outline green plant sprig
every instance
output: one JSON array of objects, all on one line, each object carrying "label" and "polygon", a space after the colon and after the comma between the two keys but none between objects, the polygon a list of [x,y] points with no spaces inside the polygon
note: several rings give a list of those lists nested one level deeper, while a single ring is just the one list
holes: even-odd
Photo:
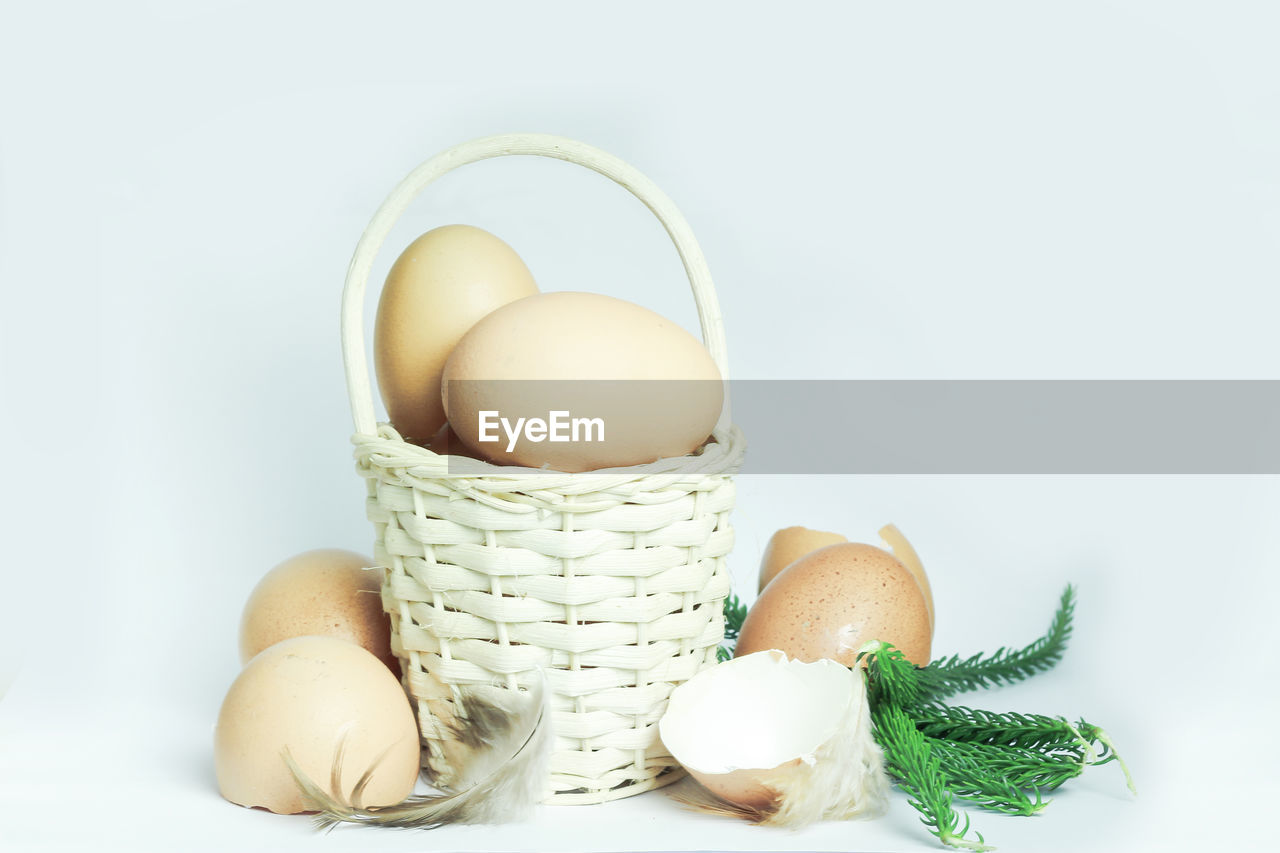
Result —
[{"label": "green plant sprig", "polygon": [[939,659],[922,668],[911,664],[900,651],[882,642],[872,642],[859,651],[861,655],[873,653],[882,670],[881,679],[883,687],[899,704],[912,705],[922,702],[936,702],[960,692],[1015,683],[1054,667],[1062,658],[1071,635],[1075,604],[1075,589],[1069,584],[1060,596],[1058,607],[1045,634],[1018,651],[1002,647],[990,655],[976,654],[964,659],[954,656]]},{"label": "green plant sprig", "polygon": [[1114,761],[1118,764],[1125,778],[1127,786],[1131,793],[1137,794],[1136,784],[1126,764],[1115,749],[1114,745],[1104,730],[1081,719],[1077,724],[1077,728],[1090,744],[1097,744],[1101,746],[1101,750],[1096,756],[1090,756],[1090,763],[1095,766],[1104,764]]},{"label": "green plant sprig", "polygon": [[735,594],[731,594],[724,600],[723,613],[725,622],[724,637],[726,641],[717,648],[717,657],[720,662],[724,662],[732,658],[735,644],[748,611],[748,607]]},{"label": "green plant sprig", "polygon": [[969,848],[967,816],[962,832],[952,802],[957,798],[971,801],[980,808],[1013,815],[1033,815],[1048,805],[1041,795],[1080,775],[1086,767],[1117,760],[1132,791],[1134,782],[1103,729],[1083,720],[1073,723],[1061,716],[992,711],[945,704],[941,699],[964,690],[1014,683],[1051,668],[1061,659],[1070,635],[1075,602],[1074,588],[1067,586],[1046,634],[1023,649],[961,659],[955,656],[917,668],[901,651],[885,642],[873,641],[859,650],[858,660],[867,666],[869,702],[876,738],[884,750],[886,765],[932,833],[945,845]]},{"label": "green plant sprig", "polygon": [[962,742],[1019,747],[1042,751],[1067,748],[1076,745],[1093,754],[1093,746],[1077,726],[1063,717],[1011,712],[995,712],[964,706],[948,706],[937,702],[912,706],[912,716],[921,732],[927,736]]},{"label": "green plant sprig", "polygon": [[973,802],[982,808],[1000,813],[1022,816],[1035,815],[1048,804],[1042,798],[1038,787],[1019,785],[981,754],[953,748],[959,745],[948,741],[925,737],[926,741],[939,762],[942,772],[947,779],[949,788],[955,796]]},{"label": "green plant sprig", "polygon": [[917,706],[920,699],[920,669],[907,660],[902,651],[886,642],[876,640],[865,645],[858,651],[857,660],[866,662],[868,669],[869,698],[873,704],[891,703],[905,708]]},{"label": "green plant sprig", "polygon": [[1137,790],[1130,771],[1104,730],[1082,719],[1072,723],[1063,717],[1007,712],[1000,713],[962,706],[948,706],[938,703],[913,707],[912,714],[920,730],[928,736],[966,743],[1012,747],[1036,751],[1042,754],[1080,750],[1082,766],[1097,766],[1115,761],[1121,769],[1130,792],[1136,794]]},{"label": "green plant sprig", "polygon": [[[873,641],[858,651],[858,662],[867,666],[869,703],[875,736],[884,751],[886,768],[930,832],[946,846],[975,850],[991,850],[980,833],[971,830],[969,817],[955,808],[955,799],[966,800],[983,809],[1016,816],[1036,815],[1049,803],[1042,796],[1081,774],[1086,767],[1117,761],[1134,793],[1133,779],[1104,730],[1082,719],[1074,723],[1061,716],[990,711],[942,702],[946,698],[965,691],[1012,684],[1053,668],[1062,658],[1071,635],[1076,600],[1074,586],[1066,586],[1045,635],[1019,649],[1002,647],[992,654],[942,658],[920,668],[887,642]],[[730,659],[748,609],[732,594],[724,601],[725,643],[717,649],[720,660]]]},{"label": "green plant sprig", "polygon": [[1071,635],[1075,604],[1075,589],[1069,584],[1063,592],[1047,632],[1030,644],[1018,650],[1002,647],[990,655],[977,654],[963,659],[956,655],[936,660],[918,671],[920,698],[924,700],[940,700],[961,692],[977,689],[1012,684],[1053,668],[1061,661]]},{"label": "green plant sprig", "polygon": [[1002,776],[1009,785],[1021,790],[1034,789],[1042,792],[1053,791],[1069,780],[1078,777],[1089,764],[1084,750],[1078,748],[1044,752],[1017,747],[951,741],[929,738],[930,743],[944,755],[965,756],[993,773]]},{"label": "green plant sprig", "polygon": [[922,822],[942,843],[952,847],[981,851],[995,849],[985,844],[983,836],[975,831],[977,842],[967,839],[970,828],[968,816],[963,815],[963,826],[959,825],[962,815],[953,808],[953,795],[939,759],[906,712],[892,703],[882,703],[872,711],[876,734],[884,750],[887,771],[896,779],[899,787],[907,794],[910,805],[920,813]]}]

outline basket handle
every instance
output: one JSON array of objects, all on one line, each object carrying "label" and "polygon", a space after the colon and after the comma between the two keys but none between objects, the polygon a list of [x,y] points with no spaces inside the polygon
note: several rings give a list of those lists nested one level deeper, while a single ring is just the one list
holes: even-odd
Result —
[{"label": "basket handle", "polygon": [[[545,134],[505,134],[476,139],[450,148],[419,165],[391,192],[379,208],[359,240],[347,272],[342,299],[341,336],[347,385],[357,434],[375,436],[377,429],[371,380],[365,351],[363,317],[364,295],[373,262],[394,224],[423,189],[445,174],[461,166],[491,158],[510,155],[537,155],[576,163],[608,177],[636,196],[661,222],[675,246],[688,277],[700,319],[703,342],[720,371],[723,380],[728,379],[723,319],[706,261],[687,222],[671,200],[653,182],[627,163],[593,146],[567,138]],[[729,410],[727,397],[717,429],[728,426]]]}]

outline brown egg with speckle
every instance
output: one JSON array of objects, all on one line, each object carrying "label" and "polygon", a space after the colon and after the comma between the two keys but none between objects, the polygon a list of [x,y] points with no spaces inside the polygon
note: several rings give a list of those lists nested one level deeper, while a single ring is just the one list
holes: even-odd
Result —
[{"label": "brown egg with speckle", "polygon": [[929,612],[923,592],[910,571],[890,553],[868,544],[849,543],[826,546],[792,563],[765,588],[746,617],[736,644],[735,657],[776,648],[795,659],[808,662],[829,658],[851,667],[859,649],[871,640],[884,640],[898,647],[913,664],[924,665],[930,661],[931,633]]},{"label": "brown egg with speckle", "polygon": [[246,663],[261,651],[283,640],[299,636],[320,635],[336,637],[359,645],[384,662],[398,678],[400,671],[399,663],[390,647],[390,619],[383,609],[381,594],[382,570],[377,568],[369,557],[341,549],[316,549],[295,556],[277,565],[258,582],[244,608],[240,631],[240,653],[242,663]]}]

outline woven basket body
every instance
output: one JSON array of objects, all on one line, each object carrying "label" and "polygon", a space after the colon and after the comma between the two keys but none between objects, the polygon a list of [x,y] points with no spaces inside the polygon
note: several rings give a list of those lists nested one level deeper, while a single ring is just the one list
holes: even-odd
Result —
[{"label": "woven basket body", "polygon": [[467,467],[402,440],[391,426],[374,422],[360,311],[371,259],[394,221],[425,184],[458,165],[505,154],[536,154],[577,162],[612,178],[642,199],[666,226],[691,278],[708,348],[725,375],[723,332],[705,264],[682,218],[664,195],[626,164],[580,143],[534,134],[482,139],[450,150],[419,167],[388,199],[358,245],[344,295],[344,351],[356,425],[356,468],[368,485],[367,515],[375,528],[375,558],[386,570],[382,599],[392,622],[392,647],[402,663],[405,686],[417,706],[426,770],[445,787],[455,776],[447,730],[462,686],[520,689],[545,676],[551,692],[554,750],[551,756],[548,803],[600,803],[666,785],[683,774],[657,737],[657,725],[673,688],[715,662],[724,627],[722,608],[730,587],[725,559],[732,545],[733,475],[741,461],[745,442],[725,414],[708,444],[691,456],[598,472],[567,474],[467,462]]}]

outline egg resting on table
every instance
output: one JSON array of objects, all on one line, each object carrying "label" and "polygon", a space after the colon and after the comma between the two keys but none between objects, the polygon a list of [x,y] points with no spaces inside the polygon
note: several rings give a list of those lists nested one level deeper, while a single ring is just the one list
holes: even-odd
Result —
[{"label": "egg resting on table", "polygon": [[[305,636],[281,641],[255,656],[232,684],[219,711],[214,740],[215,771],[220,793],[231,802],[281,813],[295,813],[310,809],[283,757],[286,750],[302,772],[313,782],[340,800],[347,800],[363,773],[373,770],[362,801],[368,808],[401,803],[412,791],[419,772],[420,750],[417,723],[402,686],[382,662],[356,644],[331,637]],[[340,791],[333,791],[331,775],[341,745]]]}]

